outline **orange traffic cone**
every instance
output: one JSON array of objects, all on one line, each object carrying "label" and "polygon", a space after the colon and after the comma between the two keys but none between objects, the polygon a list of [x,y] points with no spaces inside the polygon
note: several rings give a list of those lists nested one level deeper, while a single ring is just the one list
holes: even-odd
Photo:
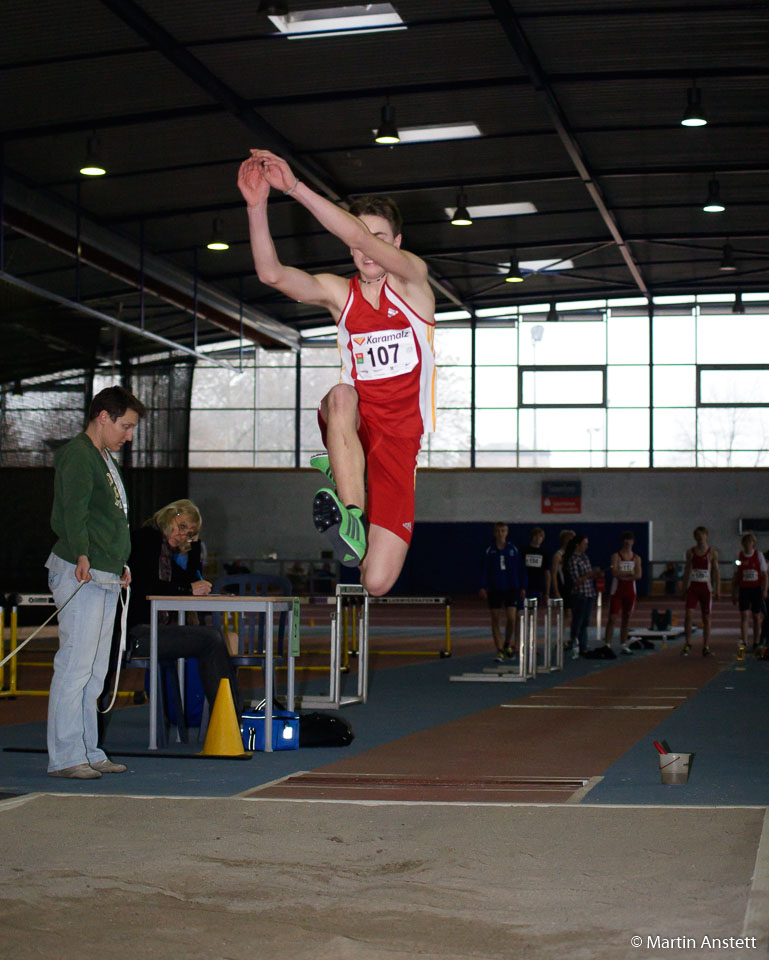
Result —
[{"label": "orange traffic cone", "polygon": [[224,677],[220,682],[210,719],[203,750],[197,755],[216,757],[251,757],[253,753],[244,751],[230,683]]}]

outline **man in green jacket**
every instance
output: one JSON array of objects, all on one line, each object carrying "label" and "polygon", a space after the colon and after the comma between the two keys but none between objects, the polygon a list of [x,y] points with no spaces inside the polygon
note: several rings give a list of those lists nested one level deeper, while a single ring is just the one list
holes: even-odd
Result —
[{"label": "man in green jacket", "polygon": [[59,644],[50,691],[47,734],[50,776],[97,780],[103,773],[124,773],[125,765],[112,763],[98,746],[97,705],[107,670],[119,591],[131,581],[126,562],[130,552],[127,499],[119,468],[111,455],[132,439],[134,429],[145,412],[142,402],[120,386],[113,386],[99,392],[90,403],[88,428],[62,447],[54,457],[55,485],[51,525],[58,538],[47,561],[49,586],[59,609]]}]

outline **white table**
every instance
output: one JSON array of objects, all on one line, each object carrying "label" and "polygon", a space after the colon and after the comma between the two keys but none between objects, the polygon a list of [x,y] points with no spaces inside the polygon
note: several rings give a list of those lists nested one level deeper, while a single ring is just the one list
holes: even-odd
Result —
[{"label": "white table", "polygon": [[149,691],[150,719],[149,750],[157,750],[157,718],[156,705],[158,670],[157,643],[158,613],[162,611],[178,612],[180,624],[184,624],[187,611],[210,613],[237,612],[243,614],[265,614],[264,651],[265,697],[265,751],[272,752],[272,713],[274,678],[274,614],[287,612],[287,628],[284,640],[285,652],[288,659],[287,682],[287,708],[293,711],[295,698],[294,677],[294,658],[291,648],[291,641],[293,622],[293,598],[272,596],[243,596],[223,594],[203,596],[147,596],[150,603],[150,668]]}]

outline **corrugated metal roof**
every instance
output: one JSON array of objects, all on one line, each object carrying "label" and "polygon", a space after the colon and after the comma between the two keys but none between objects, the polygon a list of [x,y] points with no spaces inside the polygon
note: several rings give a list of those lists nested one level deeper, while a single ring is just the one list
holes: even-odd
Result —
[{"label": "corrugated metal roof", "polygon": [[[438,282],[439,307],[453,306],[448,291],[472,309],[511,299],[562,299],[633,292],[633,277],[578,170],[581,154],[650,288],[765,289],[769,263],[769,142],[766,107],[769,97],[769,11],[765,2],[594,0],[394,0],[409,29],[396,32],[295,41],[277,36],[256,3],[192,0],[5,0],[0,31],[0,93],[8,201],[41,221],[37,243],[6,227],[6,266],[60,289],[73,290],[73,258],[57,252],[52,264],[46,225],[74,232],[78,195],[83,219],[101,225],[138,263],[138,243],[188,278],[196,262],[200,275],[236,302],[242,290],[249,306],[293,327],[327,322],[321,310],[291,303],[260,284],[253,275],[243,203],[235,184],[239,163],[252,145],[273,148],[310,173],[320,190],[345,198],[374,190],[390,192],[403,207],[408,244],[427,259]],[[298,267],[349,270],[346,250],[295,203],[276,196],[269,211],[279,254]],[[484,135],[479,139],[381,147],[372,140],[387,96],[400,126],[472,120]],[[513,292],[489,281],[513,244],[528,255],[565,256],[580,250],[579,271],[528,279]],[[540,213],[524,217],[497,217],[457,229],[445,218],[462,186],[471,204],[530,200]],[[740,271],[723,278],[695,246],[704,243],[712,250],[748,237]],[[679,125],[689,85],[696,79],[711,125],[686,130]],[[90,137],[96,137],[109,174],[97,181],[77,173]],[[728,210],[716,216],[701,212],[707,181],[717,173]],[[217,217],[232,246],[219,256],[204,249]],[[531,74],[516,50],[516,33],[526,39],[539,75]],[[681,247],[674,258],[658,242],[671,237],[692,239],[691,257]],[[115,284],[115,303],[128,310],[125,284]],[[190,337],[193,322],[184,312],[173,323]],[[294,10],[320,6],[312,0],[293,0]],[[109,299],[113,277],[97,293]]]}]

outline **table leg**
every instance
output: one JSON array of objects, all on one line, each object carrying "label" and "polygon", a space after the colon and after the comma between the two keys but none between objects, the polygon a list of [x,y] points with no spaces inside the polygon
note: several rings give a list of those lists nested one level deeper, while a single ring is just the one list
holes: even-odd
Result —
[{"label": "table leg", "polygon": [[292,651],[291,639],[293,635],[293,611],[289,609],[287,620],[287,633],[284,639],[284,653],[287,658],[287,709],[293,712],[295,705],[295,673],[294,671],[295,663]]},{"label": "table leg", "polygon": [[150,668],[149,691],[149,708],[150,712],[149,731],[149,750],[157,750],[157,706],[156,702],[157,696],[158,667],[157,656],[157,610],[155,601],[151,601],[150,622]]},{"label": "table leg", "polygon": [[265,752],[272,752],[272,721],[273,699],[273,622],[274,618],[273,605],[270,601],[267,605],[265,616],[266,621],[265,640],[265,719],[264,723],[265,743]]}]

